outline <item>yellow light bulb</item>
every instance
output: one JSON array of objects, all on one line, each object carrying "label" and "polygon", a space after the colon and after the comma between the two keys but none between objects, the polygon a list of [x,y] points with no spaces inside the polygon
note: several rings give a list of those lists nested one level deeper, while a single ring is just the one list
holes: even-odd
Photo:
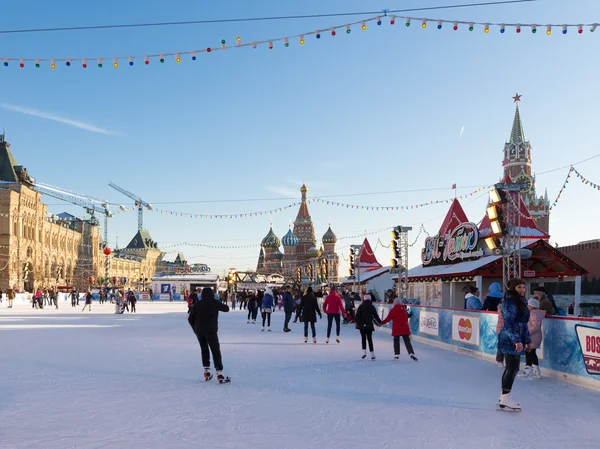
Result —
[{"label": "yellow light bulb", "polygon": [[56,68],[56,65],[55,64],[51,64],[51,68],[54,69]]},{"label": "yellow light bulb", "polygon": [[300,42],[301,46],[302,45],[305,43],[304,39],[301,39]]},{"label": "yellow light bulb", "polygon": [[238,36],[236,39],[237,42],[240,42],[241,41],[241,37]]},{"label": "yellow light bulb", "polygon": [[366,30],[367,28],[367,26],[366,25],[362,25],[362,30]]},{"label": "yellow light bulb", "polygon": [[486,27],[484,30],[485,33],[489,33],[489,28]]},{"label": "yellow light bulb", "polygon": [[422,28],[426,28],[427,27],[427,23],[425,22],[422,23]]},{"label": "yellow light bulb", "polygon": [[551,35],[552,31],[551,30],[547,30],[546,34],[549,35]]},{"label": "yellow light bulb", "polygon": [[178,62],[179,64],[181,60],[178,56],[176,59],[177,64]]},{"label": "yellow light bulb", "polygon": [[113,65],[115,68],[118,68],[118,63],[115,62]]}]

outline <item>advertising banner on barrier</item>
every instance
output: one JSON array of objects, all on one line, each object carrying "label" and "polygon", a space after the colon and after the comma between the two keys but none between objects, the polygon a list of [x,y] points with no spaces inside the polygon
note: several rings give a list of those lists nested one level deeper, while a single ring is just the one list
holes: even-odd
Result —
[{"label": "advertising banner on barrier", "polygon": [[600,375],[600,328],[596,328],[584,325],[576,324],[575,328],[586,370],[589,375]]},{"label": "advertising banner on barrier", "polygon": [[480,342],[480,318],[472,316],[466,315],[452,314],[452,338],[454,341],[471,345],[479,346]]},{"label": "advertising banner on barrier", "polygon": [[150,294],[148,293],[138,293],[138,299],[143,300],[150,300]]},{"label": "advertising banner on barrier", "polygon": [[419,332],[425,334],[435,336],[439,336],[439,313],[435,312],[422,310],[420,313],[419,322]]},{"label": "advertising banner on barrier", "polygon": [[159,297],[160,300],[169,300],[171,299],[171,295],[169,294],[160,294]]}]

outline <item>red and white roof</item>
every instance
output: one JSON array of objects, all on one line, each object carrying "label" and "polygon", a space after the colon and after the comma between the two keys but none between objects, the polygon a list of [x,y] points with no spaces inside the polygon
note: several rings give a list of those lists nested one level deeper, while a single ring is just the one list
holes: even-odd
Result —
[{"label": "red and white roof", "polygon": [[440,228],[439,233],[440,235],[445,236],[461,224],[469,222],[469,221],[458,199],[456,197],[452,203],[444,220]]},{"label": "red and white roof", "polygon": [[361,270],[361,273],[367,271],[374,270],[382,268],[382,265],[378,262],[374,252],[368,240],[366,237],[361,247],[360,257],[357,263],[357,268]]}]

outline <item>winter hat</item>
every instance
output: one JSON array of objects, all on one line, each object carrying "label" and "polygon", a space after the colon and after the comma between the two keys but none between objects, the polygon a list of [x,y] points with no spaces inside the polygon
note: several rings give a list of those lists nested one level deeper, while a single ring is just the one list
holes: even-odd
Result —
[{"label": "winter hat", "polygon": [[401,298],[397,297],[394,301],[393,303],[394,307],[396,305],[403,305],[403,300]]},{"label": "winter hat", "polygon": [[366,301],[370,301],[372,299],[370,294],[366,294],[363,299]]},{"label": "winter hat", "polygon": [[540,303],[540,301],[534,297],[533,297],[528,300],[528,306],[530,306],[536,309],[539,309]]},{"label": "winter hat", "polygon": [[545,294],[546,292],[544,287],[543,286],[539,286],[533,289],[534,292],[538,291],[543,293]]}]

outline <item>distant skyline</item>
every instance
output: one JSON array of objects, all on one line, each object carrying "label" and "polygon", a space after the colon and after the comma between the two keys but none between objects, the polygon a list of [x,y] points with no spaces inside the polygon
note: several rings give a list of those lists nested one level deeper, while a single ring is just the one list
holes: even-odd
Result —
[{"label": "distant skyline", "polygon": [[[547,188],[552,203],[567,177],[568,165],[600,154],[597,104],[600,92],[594,88],[600,63],[595,57],[600,31],[545,35],[545,23],[588,23],[598,21],[600,5],[597,1],[542,0],[525,4],[433,11],[415,16],[481,22],[540,23],[538,34],[522,33],[428,27],[423,30],[416,18],[410,28],[402,23],[353,28],[350,34],[306,36],[304,46],[293,40],[288,47],[243,49],[199,55],[195,62],[188,58],[113,68],[109,58],[102,68],[59,65],[56,69],[0,65],[5,88],[0,108],[0,128],[4,128],[14,156],[38,181],[119,204],[133,203],[107,185],[112,181],[159,208],[189,214],[240,214],[284,207],[300,199],[300,186],[306,181],[308,196],[372,207],[410,205],[454,198],[453,183],[459,196],[497,182],[502,174],[502,148],[510,133],[514,111],[513,95],[518,91],[525,136],[531,141],[538,196]],[[306,20],[216,24],[198,26],[146,28],[3,35],[0,56],[41,58],[151,54],[220,45],[221,39],[250,41],[295,34],[362,19],[332,17]],[[175,6],[156,0],[132,0],[125,10],[117,0],[92,5],[66,0],[59,7],[38,1],[26,6],[12,2],[3,9],[4,29],[305,14],[420,7],[424,2],[413,0],[385,4],[355,0],[285,4],[269,0],[254,5],[239,0],[211,5],[182,0]],[[225,249],[170,245],[187,241],[222,246],[259,244],[271,225],[280,238],[297,215],[297,207],[274,214],[240,219],[195,219],[144,211],[144,225],[172,260],[180,250],[190,262],[206,263],[219,273],[228,268],[255,268],[260,247]],[[356,210],[312,202],[309,206],[319,239],[330,225],[339,238],[401,225],[412,226],[410,266],[419,265],[425,232],[417,237],[421,223],[430,234],[436,233],[450,204],[442,203],[405,211]],[[570,181],[550,219],[551,241],[563,246],[598,237],[600,191]],[[137,212],[119,213],[109,223],[109,246],[126,246],[137,231]],[[468,218],[477,223],[484,215],[487,195],[481,192],[461,201]],[[367,235],[381,264],[390,260],[389,239],[389,230]],[[575,167],[587,178],[600,184],[600,157]],[[83,209],[44,197],[50,211],[83,215]],[[341,277],[347,274],[347,248],[339,251]],[[363,238],[342,239],[337,246],[361,243]]]}]

